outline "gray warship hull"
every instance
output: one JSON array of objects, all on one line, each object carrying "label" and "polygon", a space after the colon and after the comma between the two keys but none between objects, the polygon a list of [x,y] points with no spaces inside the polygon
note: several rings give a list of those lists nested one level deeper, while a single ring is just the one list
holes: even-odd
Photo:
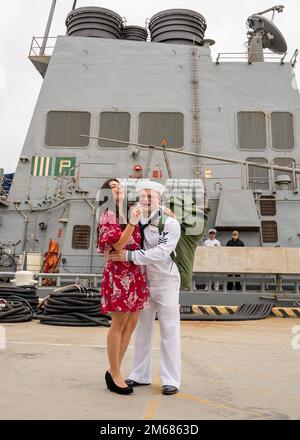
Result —
[{"label": "gray warship hull", "polygon": [[[6,250],[11,250],[15,264],[1,260],[2,280],[7,280],[18,267],[26,267],[40,273],[43,255],[47,252],[50,238],[59,241],[61,258],[58,270],[60,282],[85,278],[87,282],[99,285],[103,259],[96,252],[96,195],[104,180],[113,176],[125,179],[136,177],[136,165],[141,165],[143,176],[165,182],[169,178],[181,180],[202,179],[208,199],[208,228],[217,227],[221,243],[225,245],[233,229],[238,229],[246,246],[298,248],[300,244],[299,216],[300,204],[298,165],[300,161],[300,96],[292,63],[280,56],[261,62],[249,63],[247,59],[229,60],[219,55],[217,62],[212,57],[209,42],[201,46],[74,36],[58,36],[51,56],[41,56],[31,51],[30,58],[44,78],[10,191],[2,194],[0,209],[1,222],[0,241]],[[223,295],[221,302],[239,304],[255,294],[258,301],[264,291],[263,282],[254,280],[254,292],[245,285],[244,292]],[[215,304],[220,294],[206,295],[198,275],[195,279],[193,297],[197,304]],[[169,153],[167,162],[162,151],[135,146],[141,144],[161,145],[163,141],[168,148],[198,155],[197,157]],[[299,294],[299,277],[292,280],[291,293]],[[127,145],[93,139],[97,137],[126,141]],[[277,170],[276,165],[290,168],[290,172]],[[270,165],[266,169],[246,162]],[[82,138],[81,133],[91,138]]]}]

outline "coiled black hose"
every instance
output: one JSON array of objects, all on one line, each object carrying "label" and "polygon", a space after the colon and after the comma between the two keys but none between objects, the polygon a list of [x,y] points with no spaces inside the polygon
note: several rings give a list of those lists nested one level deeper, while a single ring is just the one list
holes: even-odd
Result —
[{"label": "coiled black hose", "polygon": [[33,320],[34,312],[30,305],[27,301],[17,297],[12,297],[20,300],[13,300],[7,301],[3,299],[0,300],[0,324],[3,323],[27,322]]},{"label": "coiled black hose", "polygon": [[39,303],[39,299],[37,294],[37,290],[35,286],[19,286],[15,287],[5,286],[1,286],[0,289],[0,299],[10,300],[12,296],[17,296],[20,298],[24,299],[27,304],[28,302],[34,312],[37,312]]},{"label": "coiled black hose", "polygon": [[54,291],[41,303],[37,317],[42,324],[61,326],[77,326],[82,327],[101,326],[110,327],[109,316],[101,314],[100,293],[97,289],[85,288],[78,285],[72,285]]}]

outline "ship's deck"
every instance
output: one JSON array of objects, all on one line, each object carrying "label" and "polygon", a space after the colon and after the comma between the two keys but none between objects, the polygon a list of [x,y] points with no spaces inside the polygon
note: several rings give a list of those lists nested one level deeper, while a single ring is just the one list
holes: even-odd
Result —
[{"label": "ship's deck", "polygon": [[[260,322],[229,322],[220,323],[182,322],[183,381],[181,392],[175,396],[162,396],[160,392],[158,355],[159,339],[159,329],[157,321],[153,353],[154,359],[154,378],[152,387],[138,388],[132,396],[118,396],[107,391],[104,385],[104,373],[107,365],[106,356],[106,340],[107,328],[73,328],[44,326],[35,321],[30,323],[5,325],[7,337],[7,349],[0,352],[1,361],[0,406],[0,419],[128,419],[154,420],[191,419],[300,419],[300,397],[299,374],[300,351],[292,348],[292,329],[299,324],[299,320],[270,318]],[[129,348],[124,367],[124,375],[129,373],[133,350]]]}]

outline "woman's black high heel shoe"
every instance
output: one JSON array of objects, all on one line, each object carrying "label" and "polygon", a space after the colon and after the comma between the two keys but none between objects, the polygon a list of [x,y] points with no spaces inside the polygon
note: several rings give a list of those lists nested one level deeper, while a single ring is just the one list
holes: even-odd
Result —
[{"label": "woman's black high heel shoe", "polygon": [[112,379],[110,374],[107,370],[105,374],[105,378],[106,384],[108,389],[110,390],[111,386],[111,379]]},{"label": "woman's black high heel shoe", "polygon": [[118,394],[124,395],[128,395],[132,393],[133,392],[133,388],[128,386],[129,387],[120,387],[117,385],[115,383],[110,373],[107,371],[105,375],[105,379],[107,387],[111,392],[114,392]]}]

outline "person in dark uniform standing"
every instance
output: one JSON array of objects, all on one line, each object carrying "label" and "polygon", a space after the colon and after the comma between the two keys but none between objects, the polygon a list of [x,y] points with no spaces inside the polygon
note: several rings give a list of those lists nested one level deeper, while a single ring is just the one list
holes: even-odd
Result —
[{"label": "person in dark uniform standing", "polygon": [[[231,247],[245,247],[245,245],[243,241],[239,239],[239,232],[237,231],[233,231],[232,234],[232,239],[227,242],[226,246]],[[234,283],[232,282],[228,282],[227,285],[227,290],[232,291]],[[235,282],[235,289],[239,291],[241,290],[241,283],[239,282]]]}]

